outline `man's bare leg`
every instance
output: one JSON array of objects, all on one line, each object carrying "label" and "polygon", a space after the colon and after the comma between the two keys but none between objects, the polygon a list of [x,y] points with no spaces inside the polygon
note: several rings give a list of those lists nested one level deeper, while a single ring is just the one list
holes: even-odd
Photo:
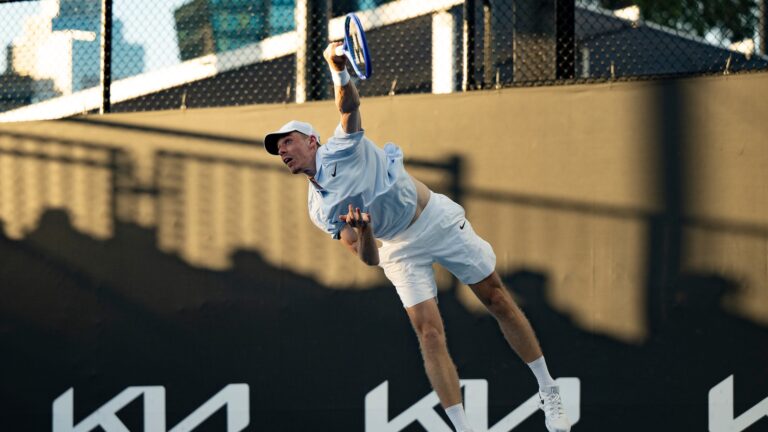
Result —
[{"label": "man's bare leg", "polygon": [[539,342],[529,321],[513,299],[503,284],[498,274],[494,271],[491,275],[479,282],[469,286],[496,319],[505,338],[514,350],[524,362],[529,363],[542,357],[542,352]]},{"label": "man's bare leg", "polygon": [[435,299],[431,299],[405,309],[418,337],[428,379],[439,398],[442,406],[446,408],[461,403],[461,397],[459,380],[455,365],[448,352],[443,323]]},{"label": "man's bare leg", "polygon": [[472,432],[461,401],[460,384],[455,365],[448,352],[443,323],[435,299],[431,299],[405,309],[418,336],[427,375],[431,384],[456,431],[461,432]]},{"label": "man's bare leg", "polygon": [[550,432],[569,432],[571,428],[563,407],[559,392],[559,388],[549,373],[537,338],[530,323],[504,286],[496,271],[479,283],[470,285],[472,289],[496,319],[504,336],[512,348],[528,365],[536,377],[539,385],[540,406],[545,414],[545,425]]}]

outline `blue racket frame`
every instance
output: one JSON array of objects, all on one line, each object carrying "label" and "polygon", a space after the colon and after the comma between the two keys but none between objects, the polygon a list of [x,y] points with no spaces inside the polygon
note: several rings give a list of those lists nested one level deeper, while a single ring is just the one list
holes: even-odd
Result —
[{"label": "blue racket frame", "polygon": [[[365,32],[359,19],[353,12],[346,15],[345,25],[344,46],[344,51],[350,59],[354,70],[360,79],[364,80],[368,78],[372,75],[372,69],[371,58],[366,39]],[[352,56],[353,45],[350,34],[350,24],[356,25],[359,33],[362,51],[365,62],[365,70],[361,71]]]}]

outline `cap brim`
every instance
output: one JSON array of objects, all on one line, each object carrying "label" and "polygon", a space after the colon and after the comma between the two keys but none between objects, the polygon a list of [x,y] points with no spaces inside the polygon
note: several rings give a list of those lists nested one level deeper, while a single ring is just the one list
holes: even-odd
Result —
[{"label": "cap brim", "polygon": [[274,132],[276,133],[271,133],[265,136],[264,142],[264,146],[267,152],[274,155],[278,155],[278,149],[277,145],[280,138],[291,133],[292,132]]}]

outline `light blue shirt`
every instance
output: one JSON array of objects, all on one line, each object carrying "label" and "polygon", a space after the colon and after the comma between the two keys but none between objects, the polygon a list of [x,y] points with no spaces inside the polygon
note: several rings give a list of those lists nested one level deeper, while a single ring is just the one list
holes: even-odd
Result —
[{"label": "light blue shirt", "polygon": [[318,227],[338,239],[345,224],[338,216],[348,214],[348,205],[352,204],[354,208],[358,207],[371,216],[374,237],[389,240],[407,228],[416,211],[417,195],[415,185],[403,166],[403,154],[400,148],[392,143],[387,143],[382,150],[364,136],[364,131],[347,134],[339,124],[332,138],[325,144],[320,146],[316,154],[316,174],[314,178],[317,184],[309,183],[308,200],[308,209],[311,220]]}]

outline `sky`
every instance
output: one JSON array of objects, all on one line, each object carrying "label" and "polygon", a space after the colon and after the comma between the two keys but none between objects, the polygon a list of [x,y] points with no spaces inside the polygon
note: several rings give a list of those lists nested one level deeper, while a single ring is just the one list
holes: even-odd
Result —
[{"label": "sky", "polygon": [[[124,25],[124,37],[128,42],[142,44],[145,49],[145,71],[149,71],[179,63],[177,42],[173,14],[174,10],[190,0],[113,0],[113,10],[115,18],[120,19]],[[2,52],[0,59],[0,71],[5,71],[6,67],[5,47],[17,36],[22,33],[25,19],[39,12],[41,1],[25,1],[10,3],[0,3],[0,48]]]}]

